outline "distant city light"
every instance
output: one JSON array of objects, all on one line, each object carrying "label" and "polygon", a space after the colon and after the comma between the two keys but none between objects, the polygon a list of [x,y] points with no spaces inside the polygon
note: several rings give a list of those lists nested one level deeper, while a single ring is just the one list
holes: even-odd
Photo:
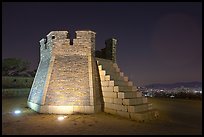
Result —
[{"label": "distant city light", "polygon": [[172,95],[171,94],[170,98],[174,98],[176,96]]},{"label": "distant city light", "polygon": [[193,91],[196,93],[202,93],[202,91]]},{"label": "distant city light", "polygon": [[22,112],[19,110],[15,110],[14,113],[16,114],[20,114]]}]

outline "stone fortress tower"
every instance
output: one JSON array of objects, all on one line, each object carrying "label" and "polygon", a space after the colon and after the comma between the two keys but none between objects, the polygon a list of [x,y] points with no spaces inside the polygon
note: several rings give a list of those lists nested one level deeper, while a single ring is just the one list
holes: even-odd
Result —
[{"label": "stone fortress tower", "polygon": [[69,39],[69,35],[67,31],[51,31],[45,39],[40,40],[40,61],[32,86],[27,103],[30,108],[40,113],[66,114],[85,113],[94,113],[103,111],[112,114],[118,115],[136,120],[141,120],[152,119],[158,116],[157,111],[152,108],[152,104],[147,102],[147,98],[143,97],[141,92],[134,86],[132,81],[129,81],[127,77],[120,70],[116,62],[116,49],[117,39],[110,39],[106,40],[106,47],[100,51],[95,51],[95,32],[87,30],[89,31],[76,31],[76,37],[73,41]]}]

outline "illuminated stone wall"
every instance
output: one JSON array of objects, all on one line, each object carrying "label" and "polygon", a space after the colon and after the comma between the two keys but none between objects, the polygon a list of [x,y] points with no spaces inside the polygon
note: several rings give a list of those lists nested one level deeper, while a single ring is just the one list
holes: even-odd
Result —
[{"label": "illuminated stone wall", "polygon": [[101,111],[101,96],[99,92],[100,87],[99,86],[99,77],[94,77],[98,74],[94,56],[95,46],[95,32],[89,31],[76,31],[76,38],[73,40],[73,44],[70,44],[70,40],[67,31],[53,31],[48,34],[46,39],[42,39],[40,42],[41,46],[41,58],[37,72],[30,93],[28,100],[28,106],[35,110],[39,112],[46,113],[56,113],[56,108],[57,106],[61,106],[70,107],[69,112],[65,110],[59,110],[57,113],[75,113],[73,112],[92,113],[97,111]]},{"label": "illuminated stone wall", "polygon": [[[40,62],[34,79],[30,93],[28,99],[28,101],[30,101],[36,104],[42,104],[43,91],[46,83],[47,73],[48,75],[48,69],[50,65],[50,63],[52,47],[50,43],[44,44],[46,43],[45,39],[42,39],[40,42]],[[47,48],[48,47],[50,48]]]}]

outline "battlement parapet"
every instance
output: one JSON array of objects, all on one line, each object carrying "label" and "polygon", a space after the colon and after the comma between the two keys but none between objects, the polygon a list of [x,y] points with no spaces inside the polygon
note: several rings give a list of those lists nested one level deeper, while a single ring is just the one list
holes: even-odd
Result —
[{"label": "battlement parapet", "polygon": [[[87,53],[86,55],[90,54],[94,55],[95,51],[95,32],[88,30],[87,31],[83,30],[81,31],[75,31],[75,37],[73,40],[71,39],[70,38],[68,31],[52,31],[48,34],[46,38],[44,38],[39,41],[41,46],[40,50],[41,52],[41,56],[45,56],[52,52],[52,53],[57,54],[70,54],[68,55],[77,54],[82,54]],[[85,53],[82,53],[83,52]]]},{"label": "battlement parapet", "polygon": [[105,42],[105,46],[106,44],[105,48],[104,48],[99,51],[95,51],[95,55],[96,57],[105,59],[112,60],[115,64],[116,62],[116,50],[117,40],[114,38],[109,38],[111,39],[107,39]]}]

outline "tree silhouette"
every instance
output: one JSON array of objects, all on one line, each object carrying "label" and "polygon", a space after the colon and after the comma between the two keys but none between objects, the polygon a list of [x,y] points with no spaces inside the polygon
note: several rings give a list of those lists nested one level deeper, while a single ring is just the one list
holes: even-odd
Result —
[{"label": "tree silhouette", "polygon": [[22,60],[23,59],[13,58],[5,58],[7,59],[3,59],[2,64],[2,75],[5,76],[18,76],[21,74],[19,73],[25,72],[29,69],[30,63],[30,62]]}]

